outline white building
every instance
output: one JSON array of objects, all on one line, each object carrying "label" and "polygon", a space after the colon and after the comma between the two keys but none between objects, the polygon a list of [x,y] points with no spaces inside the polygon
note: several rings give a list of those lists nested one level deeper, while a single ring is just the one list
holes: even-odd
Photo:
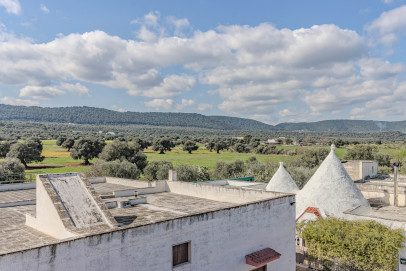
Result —
[{"label": "white building", "polygon": [[344,160],[343,165],[350,177],[355,181],[361,180],[365,180],[367,178],[372,178],[378,175],[378,162],[374,161],[360,160],[348,160],[350,161],[345,161]]},{"label": "white building", "polygon": [[[390,206],[376,208],[372,208],[359,189],[348,174],[340,161],[334,153],[334,145],[332,145],[331,151],[315,173],[302,190],[299,191],[296,198],[297,202],[296,217],[297,221],[310,220],[329,217],[334,217],[349,220],[372,220],[394,229],[403,229],[406,233],[406,208]],[[406,271],[406,248],[400,252],[399,258],[400,258],[398,270],[402,271]]]},{"label": "white building", "polygon": [[340,161],[334,151],[335,147],[333,144],[330,152],[314,174],[303,188],[297,194],[297,201],[296,216],[299,217],[310,207],[317,208],[319,213],[323,216],[343,217],[343,212],[359,206],[370,207],[369,203],[364,197],[359,189],[348,174]]},{"label": "white building", "polygon": [[296,194],[299,190],[299,189],[294,181],[290,175],[283,166],[283,162],[280,162],[280,165],[278,169],[273,176],[267,185],[265,189],[267,191],[271,191],[287,193]]},{"label": "white building", "polygon": [[36,189],[30,184],[0,186],[0,270],[158,270],[162,271],[209,270],[235,271],[242,270],[295,270],[295,245],[293,241],[295,234],[295,195],[234,187],[214,186],[202,183],[186,183],[171,181],[148,182],[110,178],[87,179],[75,174],[57,175],[41,175],[37,177]]}]

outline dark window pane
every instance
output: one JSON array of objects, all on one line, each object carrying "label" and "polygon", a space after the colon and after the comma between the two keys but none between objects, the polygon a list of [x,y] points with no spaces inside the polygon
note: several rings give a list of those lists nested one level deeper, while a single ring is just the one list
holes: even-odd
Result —
[{"label": "dark window pane", "polygon": [[175,266],[182,263],[189,262],[189,244],[191,243],[184,243],[179,245],[173,246],[173,266]]}]

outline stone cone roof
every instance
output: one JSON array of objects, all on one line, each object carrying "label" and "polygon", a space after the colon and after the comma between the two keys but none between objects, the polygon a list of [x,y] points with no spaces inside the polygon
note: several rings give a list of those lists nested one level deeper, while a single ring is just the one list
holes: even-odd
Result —
[{"label": "stone cone roof", "polygon": [[307,207],[313,207],[321,209],[327,216],[339,217],[343,217],[343,212],[352,208],[360,206],[370,207],[369,203],[364,197],[361,192],[351,178],[334,152],[335,146],[331,145],[331,151],[315,173],[301,191],[296,195],[296,217],[300,216]]},{"label": "stone cone roof", "polygon": [[280,164],[279,168],[273,176],[266,187],[266,191],[271,191],[296,194],[299,190],[299,189],[294,181],[290,175],[283,166],[283,162],[280,162]]}]

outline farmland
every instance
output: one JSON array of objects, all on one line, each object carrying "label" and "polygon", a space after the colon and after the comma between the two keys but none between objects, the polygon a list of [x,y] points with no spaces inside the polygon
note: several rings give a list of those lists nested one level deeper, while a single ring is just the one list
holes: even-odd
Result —
[{"label": "farmland", "polygon": [[[207,167],[210,170],[214,169],[216,162],[220,160],[230,162],[239,159],[245,161],[250,157],[255,156],[260,162],[285,162],[293,160],[295,156],[273,154],[269,155],[248,153],[238,153],[227,151],[222,151],[218,154],[214,151],[211,152],[205,148],[202,144],[199,144],[199,149],[190,154],[182,150],[182,146],[178,146],[172,149],[173,150],[162,155],[149,149],[143,150],[149,161],[153,161],[166,160],[172,162],[174,166],[182,164]],[[83,172],[87,170],[88,166],[81,165],[82,161],[72,159],[69,152],[65,149],[56,145],[56,140],[43,140],[43,150],[42,154],[45,158],[42,162],[29,164],[30,168],[26,172],[33,172],[40,171],[49,173]],[[336,149],[336,154],[341,158],[344,156],[346,149]],[[292,149],[303,148],[298,146],[278,146],[279,149],[287,148]],[[98,159],[92,159],[91,163],[95,162]]]}]

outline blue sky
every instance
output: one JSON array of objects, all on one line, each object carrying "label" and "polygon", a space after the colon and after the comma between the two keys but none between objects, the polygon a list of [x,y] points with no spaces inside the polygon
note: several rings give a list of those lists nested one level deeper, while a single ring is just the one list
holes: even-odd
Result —
[{"label": "blue sky", "polygon": [[207,115],[225,115],[251,118],[273,124],[289,121],[314,121],[326,119],[406,120],[406,0],[308,1],[153,1],[38,1],[0,0],[0,103],[19,105],[58,106],[95,106],[121,111],[195,112]]}]

